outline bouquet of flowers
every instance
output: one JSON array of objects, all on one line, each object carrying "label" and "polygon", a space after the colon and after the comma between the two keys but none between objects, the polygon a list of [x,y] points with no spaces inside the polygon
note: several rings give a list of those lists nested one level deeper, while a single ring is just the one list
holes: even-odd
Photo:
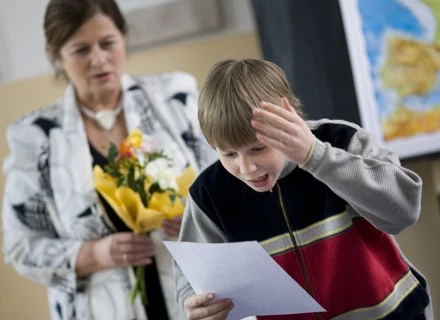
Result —
[{"label": "bouquet of flowers", "polygon": [[[118,146],[111,144],[108,154],[108,163],[105,167],[95,166],[93,170],[93,178],[96,189],[110,205],[122,221],[136,234],[145,234],[161,226],[163,219],[170,219],[183,213],[185,201],[190,185],[195,177],[195,172],[190,166],[180,173],[173,167],[171,159],[160,150],[155,148],[153,140],[148,136],[144,136],[140,130],[136,129]],[[131,304],[135,299],[139,291],[143,302],[147,304],[147,296],[145,286],[145,267],[136,267],[136,282],[131,294]]]}]

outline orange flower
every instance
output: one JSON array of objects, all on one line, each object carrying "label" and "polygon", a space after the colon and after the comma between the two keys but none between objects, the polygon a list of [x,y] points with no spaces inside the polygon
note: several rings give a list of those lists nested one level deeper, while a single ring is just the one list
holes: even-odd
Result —
[{"label": "orange flower", "polygon": [[134,150],[133,146],[128,140],[124,140],[120,145],[118,153],[120,157],[126,157],[130,158],[134,156]]}]

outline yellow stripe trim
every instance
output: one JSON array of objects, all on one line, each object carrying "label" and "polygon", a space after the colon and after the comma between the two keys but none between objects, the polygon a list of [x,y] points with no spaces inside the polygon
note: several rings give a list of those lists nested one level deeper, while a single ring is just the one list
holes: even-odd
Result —
[{"label": "yellow stripe trim", "polygon": [[338,233],[349,228],[352,224],[351,222],[339,228],[317,236],[313,238],[308,241],[303,243],[301,241],[301,246],[304,246],[309,244],[319,239],[326,238],[330,236]]},{"label": "yellow stripe trim", "polygon": [[[333,221],[341,218],[345,215],[348,215],[347,210],[341,213],[324,220],[315,223],[303,229],[293,232],[293,234],[297,239],[301,235],[311,230]],[[323,234],[318,235],[314,238],[310,239],[306,242],[299,242],[300,246],[304,246],[322,238],[325,238],[338,233],[349,228],[353,224],[350,218],[350,222],[343,226],[337,229],[329,231]],[[285,238],[289,237],[289,233],[285,233],[274,237],[260,242],[261,245],[267,245],[276,242]],[[279,253],[290,249],[293,245],[288,245],[281,248],[277,248],[277,250],[269,252],[271,255]]]},{"label": "yellow stripe trim", "polygon": [[[361,308],[347,312],[338,316],[334,319],[336,320],[350,314],[355,314],[379,308],[383,305],[395,295],[398,289],[407,278],[411,276],[411,271],[408,271],[406,275],[399,280],[394,287],[393,291],[382,301],[374,306],[370,307]],[[380,319],[387,315],[393,311],[398,307],[402,300],[406,298],[409,294],[411,292],[420,284],[416,282],[403,293],[401,297],[390,309],[386,311],[378,317],[369,318],[364,320],[375,320]]]}]

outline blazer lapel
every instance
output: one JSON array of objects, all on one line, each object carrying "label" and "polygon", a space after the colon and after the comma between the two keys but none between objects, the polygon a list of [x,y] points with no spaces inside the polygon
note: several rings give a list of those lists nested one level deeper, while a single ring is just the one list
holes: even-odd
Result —
[{"label": "blazer lapel", "polygon": [[64,111],[60,130],[52,133],[50,137],[50,146],[51,180],[54,191],[54,201],[61,223],[65,228],[65,232],[73,234],[79,238],[95,237],[100,235],[92,234],[96,232],[100,233],[104,232],[102,223],[93,218],[93,210],[96,210],[96,204],[98,200],[94,186],[92,176],[92,158],[90,152],[88,140],[85,131],[83,122],[77,105],[73,87],[69,85],[63,97],[59,102]]}]

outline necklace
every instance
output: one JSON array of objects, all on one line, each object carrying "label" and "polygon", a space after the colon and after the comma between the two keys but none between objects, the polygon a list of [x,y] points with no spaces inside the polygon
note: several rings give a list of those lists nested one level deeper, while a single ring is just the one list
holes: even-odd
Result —
[{"label": "necklace", "polygon": [[89,118],[96,122],[99,126],[101,128],[104,130],[109,131],[113,128],[116,122],[117,117],[118,117],[122,110],[122,103],[120,103],[116,109],[110,110],[102,110],[97,112],[93,112],[93,111],[83,106],[80,107],[82,113]]}]

